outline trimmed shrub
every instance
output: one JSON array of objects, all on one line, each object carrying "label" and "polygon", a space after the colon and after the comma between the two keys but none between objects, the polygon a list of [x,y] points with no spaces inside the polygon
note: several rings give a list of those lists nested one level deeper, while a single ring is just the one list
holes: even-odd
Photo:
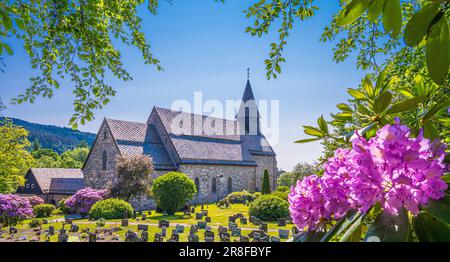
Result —
[{"label": "trimmed shrub", "polygon": [[102,200],[106,198],[108,191],[106,190],[95,190],[90,188],[86,188],[80,190],[66,201],[65,200],[65,205],[71,212],[83,214],[87,214],[95,203]]},{"label": "trimmed shrub", "polygon": [[0,227],[13,226],[19,222],[25,219],[33,216],[33,211],[32,207],[27,198],[16,195],[10,194],[0,194]]},{"label": "trimmed shrub", "polygon": [[230,193],[230,194],[226,196],[225,200],[232,204],[245,204],[254,201],[258,196],[249,192],[244,190],[244,191]]},{"label": "trimmed shrub", "polygon": [[50,217],[53,211],[57,209],[56,208],[54,205],[48,204],[40,204],[42,205],[37,205],[33,207],[34,213],[36,217],[41,217],[39,218],[46,217]]},{"label": "trimmed shrub", "polygon": [[104,227],[106,224],[106,220],[104,218],[100,218],[100,219],[96,221],[97,228],[98,227]]},{"label": "trimmed shrub", "polygon": [[261,192],[263,195],[272,193],[271,192],[270,185],[270,179],[269,175],[268,170],[265,170],[264,172],[262,184],[262,188]]},{"label": "trimmed shrub", "polygon": [[178,210],[182,207],[194,197],[197,192],[195,184],[193,180],[186,175],[182,173],[176,172],[170,172],[166,174],[155,179],[152,188],[152,194],[154,197],[158,206],[162,208],[167,214],[172,215]]},{"label": "trimmed shrub", "polygon": [[289,199],[288,198],[288,196],[290,192],[288,191],[275,191],[270,195],[273,195],[281,198],[285,200]]},{"label": "trimmed shrub", "polygon": [[291,189],[287,186],[278,186],[276,191],[285,192],[289,192],[290,190]]},{"label": "trimmed shrub", "polygon": [[249,209],[249,215],[257,217],[263,220],[270,221],[274,221],[280,218],[285,218],[289,217],[289,206],[288,201],[284,200],[279,197],[272,195],[263,195],[257,199],[250,204]]},{"label": "trimmed shrub", "polygon": [[123,218],[125,213],[127,214],[127,217],[131,217],[133,214],[133,209],[131,205],[125,201],[118,199],[113,198],[109,199],[103,200],[94,204],[91,209],[89,215],[94,219],[98,219],[102,218],[107,219],[116,219]]},{"label": "trimmed shrub", "polygon": [[42,197],[34,196],[29,196],[31,197],[27,197],[27,198],[31,205],[33,207],[37,205],[45,204],[44,203],[44,199],[40,198]]},{"label": "trimmed shrub", "polygon": [[30,224],[28,224],[30,228],[35,228],[41,226],[43,224],[41,220],[39,219],[33,219],[28,223]]}]

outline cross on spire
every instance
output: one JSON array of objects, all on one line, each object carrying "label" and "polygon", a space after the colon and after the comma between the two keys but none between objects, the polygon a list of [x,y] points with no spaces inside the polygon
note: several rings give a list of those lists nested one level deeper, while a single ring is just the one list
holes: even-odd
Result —
[{"label": "cross on spire", "polygon": [[247,78],[249,81],[250,75],[250,68],[247,68]]}]

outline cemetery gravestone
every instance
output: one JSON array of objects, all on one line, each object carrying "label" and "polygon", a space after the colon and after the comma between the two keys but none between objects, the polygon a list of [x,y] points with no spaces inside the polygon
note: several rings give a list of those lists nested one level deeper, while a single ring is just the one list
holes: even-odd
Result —
[{"label": "cemetery gravestone", "polygon": [[205,237],[205,242],[214,242],[214,238],[210,237]]},{"label": "cemetery gravestone", "polygon": [[250,242],[250,241],[249,237],[244,236],[240,236],[240,242]]},{"label": "cemetery gravestone", "polygon": [[209,216],[205,217],[205,222],[210,223],[211,223],[211,217],[207,217]]},{"label": "cemetery gravestone", "polygon": [[207,225],[207,223],[203,221],[198,221],[198,225],[197,223],[199,229],[205,229]]},{"label": "cemetery gravestone", "polygon": [[196,225],[191,225],[190,230],[190,234],[193,234],[198,232],[198,226]]},{"label": "cemetery gravestone", "polygon": [[49,226],[48,231],[49,235],[53,236],[55,234],[55,230],[54,226]]},{"label": "cemetery gravestone", "polygon": [[234,237],[237,236],[241,236],[241,228],[233,228],[232,231],[231,235]]},{"label": "cemetery gravestone", "polygon": [[68,237],[70,237],[65,233],[60,233],[58,236],[58,242],[66,242],[68,241]]},{"label": "cemetery gravestone", "polygon": [[261,223],[259,228],[261,229],[259,230],[263,230],[266,234],[268,231],[268,224],[264,223]]},{"label": "cemetery gravestone", "polygon": [[127,227],[129,224],[129,220],[127,219],[122,219],[121,224],[122,227]]},{"label": "cemetery gravestone", "polygon": [[154,242],[163,242],[163,238],[161,234],[159,233],[155,233],[154,240]]},{"label": "cemetery gravestone", "polygon": [[145,221],[147,219],[147,215],[146,214],[142,214],[141,219],[143,221]]},{"label": "cemetery gravestone", "polygon": [[202,220],[203,216],[202,213],[195,213],[195,219],[198,220]]},{"label": "cemetery gravestone", "polygon": [[202,217],[203,216],[208,216],[208,210],[201,210]]},{"label": "cemetery gravestone", "polygon": [[75,233],[79,231],[79,226],[75,224],[72,224],[70,230],[70,232]]},{"label": "cemetery gravestone", "polygon": [[261,224],[261,220],[258,218],[254,218],[253,220],[253,224],[256,225],[260,225]]},{"label": "cemetery gravestone", "polygon": [[229,222],[228,226],[229,230],[231,230],[238,227],[239,226],[235,223],[231,222]]},{"label": "cemetery gravestone", "polygon": [[270,242],[281,242],[280,238],[275,236],[271,236],[270,238]]},{"label": "cemetery gravestone", "polygon": [[88,233],[89,241],[90,242],[96,242],[97,240],[97,235],[94,233]]},{"label": "cemetery gravestone", "polygon": [[240,218],[240,223],[244,225],[247,224],[247,218],[243,217]]},{"label": "cemetery gravestone", "polygon": [[236,221],[236,217],[234,216],[230,216],[228,220],[230,224],[231,223],[235,223]]},{"label": "cemetery gravestone", "polygon": [[138,230],[141,231],[148,231],[149,226],[145,224],[139,224],[138,226]]},{"label": "cemetery gravestone", "polygon": [[158,226],[160,228],[164,227],[168,227],[170,226],[170,222],[167,220],[160,220]]},{"label": "cemetery gravestone", "polygon": [[167,233],[167,227],[162,227],[161,230],[161,235],[164,237],[166,237]]},{"label": "cemetery gravestone", "polygon": [[148,233],[148,231],[143,231],[141,234],[141,238],[143,242],[148,242],[149,238]]},{"label": "cemetery gravestone", "polygon": [[199,239],[198,234],[197,236],[194,232],[193,234],[189,234],[188,238],[188,242],[199,242]]},{"label": "cemetery gravestone", "polygon": [[177,229],[178,233],[184,233],[184,226],[179,224],[176,225],[176,231]]},{"label": "cemetery gravestone", "polygon": [[227,233],[228,229],[226,227],[220,226],[219,226],[218,230],[219,234],[226,233]]},{"label": "cemetery gravestone", "polygon": [[9,234],[12,234],[10,235],[15,234],[18,232],[17,228],[13,227],[10,227],[9,230]]},{"label": "cemetery gravestone", "polygon": [[291,232],[288,230],[279,229],[278,231],[279,235],[280,238],[285,239],[289,238],[289,234]]},{"label": "cemetery gravestone", "polygon": [[282,218],[279,218],[278,221],[278,226],[286,226],[286,221],[287,223],[286,219]]}]

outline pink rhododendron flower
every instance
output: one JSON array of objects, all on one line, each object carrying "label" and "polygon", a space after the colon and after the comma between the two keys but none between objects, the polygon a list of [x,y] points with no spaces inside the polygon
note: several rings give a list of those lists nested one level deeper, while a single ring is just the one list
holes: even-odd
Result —
[{"label": "pink rhododendron flower", "polygon": [[109,192],[106,190],[95,190],[90,188],[86,188],[78,191],[65,202],[67,208],[69,208],[72,212],[76,212],[84,214],[87,214],[93,205],[97,202],[105,199]]},{"label": "pink rhododendron flower", "polygon": [[368,141],[357,134],[352,143],[352,149],[338,149],[332,157],[324,165],[324,175],[320,178],[314,175],[298,182],[296,186],[292,188],[289,196],[291,216],[296,224],[301,228],[315,229],[321,222],[333,219],[338,219],[350,210],[357,210],[361,212],[367,212],[375,203],[380,202],[385,210],[392,214],[396,214],[400,208],[405,208],[415,215],[419,214],[419,206],[427,203],[429,199],[437,200],[444,197],[447,185],[441,178],[444,171],[445,144],[424,138],[422,132],[415,138],[410,138],[410,129],[405,125],[401,125],[397,118],[394,125],[387,125],[377,131],[377,135]]}]

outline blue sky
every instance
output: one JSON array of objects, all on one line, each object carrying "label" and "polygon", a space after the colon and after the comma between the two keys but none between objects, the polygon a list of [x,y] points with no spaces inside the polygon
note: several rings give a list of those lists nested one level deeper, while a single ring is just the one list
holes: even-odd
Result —
[{"label": "blue sky", "polygon": [[[195,91],[203,91],[203,99],[214,99],[222,101],[229,99],[240,99],[244,90],[246,78],[246,68],[251,67],[251,82],[256,99],[280,100],[280,142],[273,146],[278,156],[278,167],[288,170],[301,161],[311,162],[321,155],[321,147],[319,143],[305,144],[293,144],[294,141],[306,137],[302,132],[301,125],[315,125],[315,119],[322,114],[329,119],[329,114],[336,111],[335,105],[347,99],[346,88],[357,86],[364,73],[357,71],[354,58],[350,58],[346,62],[338,64],[332,61],[332,44],[319,42],[319,38],[325,25],[329,23],[331,16],[338,11],[338,1],[319,1],[320,10],[315,17],[305,22],[298,23],[288,40],[289,41],[284,53],[287,63],[283,65],[283,73],[277,80],[266,80],[264,61],[268,53],[270,42],[276,38],[275,30],[263,38],[254,38],[244,33],[245,29],[252,21],[246,18],[243,12],[253,1],[227,0],[225,4],[217,3],[212,0],[202,0],[190,1],[174,0],[172,6],[163,0],[157,16],[152,16],[143,8],[140,14],[143,18],[143,29],[155,55],[160,60],[165,71],[157,72],[154,67],[143,63],[139,51],[135,48],[119,45],[125,65],[135,80],[128,82],[123,82],[112,78],[107,81],[118,91],[116,97],[102,110],[95,113],[95,120],[79,128],[84,131],[96,132],[103,117],[145,122],[153,106],[170,107],[173,101],[179,99],[193,100]],[[9,100],[21,93],[30,85],[29,78],[35,73],[30,67],[28,58],[23,50],[20,42],[11,42],[16,55],[6,58],[7,72],[0,75],[0,95],[7,108],[4,115],[40,123],[66,126],[73,112],[72,103],[71,83],[64,83],[52,99],[39,99],[34,104],[8,105]]]}]

